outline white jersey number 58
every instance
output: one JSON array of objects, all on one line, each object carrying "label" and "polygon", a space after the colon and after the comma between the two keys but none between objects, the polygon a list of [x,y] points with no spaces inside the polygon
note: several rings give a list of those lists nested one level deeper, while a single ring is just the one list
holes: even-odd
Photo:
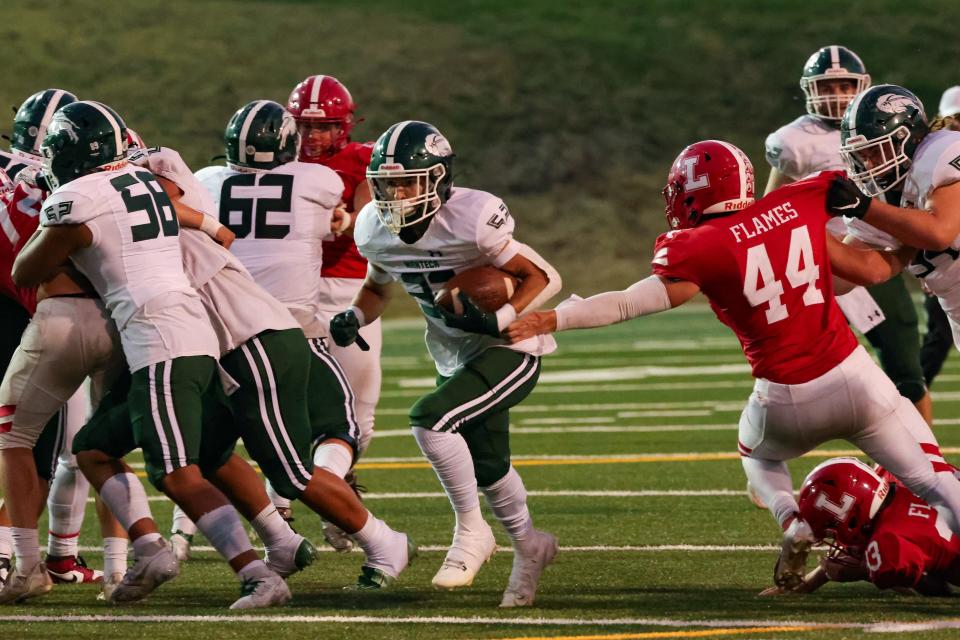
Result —
[{"label": "white jersey number 58", "polygon": [[[780,278],[777,278],[764,244],[759,244],[748,249],[743,290],[744,295],[753,307],[765,304],[769,305],[765,312],[767,321],[770,324],[786,319],[789,314],[787,308],[780,299],[784,292],[784,286]],[[790,286],[794,288],[807,286],[802,298],[805,306],[824,303],[823,293],[816,287],[816,282],[820,277],[819,267],[814,262],[813,248],[807,227],[804,225],[792,231],[784,273]]]}]

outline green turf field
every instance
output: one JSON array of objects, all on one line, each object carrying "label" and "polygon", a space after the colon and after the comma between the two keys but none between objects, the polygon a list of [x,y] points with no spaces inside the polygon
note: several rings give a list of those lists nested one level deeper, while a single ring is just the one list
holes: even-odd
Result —
[{"label": "green turf field", "polygon": [[[417,321],[393,322],[385,332],[383,403],[377,433],[361,473],[371,509],[418,540],[425,550],[393,590],[381,593],[344,593],[361,564],[361,555],[322,553],[317,564],[290,580],[295,599],[288,608],[238,615],[226,609],[237,596],[237,583],[213,552],[200,550],[183,568],[181,576],[140,605],[117,610],[95,600],[95,586],[61,586],[41,601],[0,610],[0,638],[189,638],[389,638],[393,639],[597,637],[611,639],[673,637],[840,638],[865,636],[864,626],[899,637],[942,638],[952,633],[942,623],[957,615],[957,600],[908,597],[880,592],[869,584],[828,585],[812,596],[768,599],[754,595],[770,583],[779,532],[770,515],[751,506],[743,493],[744,479],[736,454],[736,420],[752,382],[734,338],[702,305],[608,329],[561,335],[559,352],[546,360],[538,389],[512,416],[514,460],[527,485],[536,525],[558,535],[562,551],[545,575],[535,609],[503,611],[496,609],[513,559],[506,538],[498,531],[502,549],[464,592],[436,592],[429,586],[451,536],[453,516],[433,473],[422,460],[405,424],[406,408],[433,380]],[[949,361],[933,393],[943,447],[959,447],[957,408],[960,397],[960,358]],[[296,527],[320,544],[319,520],[302,507],[296,508]],[[791,465],[796,482],[827,453],[820,451]],[[99,545],[91,503],[81,545]],[[159,498],[151,506],[164,529],[171,518],[171,504]],[[939,629],[908,632],[891,625],[900,622],[938,622]],[[84,553],[93,566],[101,562],[97,551]],[[823,450],[850,450],[837,441]],[[37,617],[14,622],[13,616]]]}]

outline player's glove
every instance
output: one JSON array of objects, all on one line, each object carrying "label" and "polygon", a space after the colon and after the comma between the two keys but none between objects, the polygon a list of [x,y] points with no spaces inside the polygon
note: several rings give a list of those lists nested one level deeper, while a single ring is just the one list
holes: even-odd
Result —
[{"label": "player's glove", "polygon": [[489,335],[495,337],[502,337],[498,324],[496,313],[485,311],[478,307],[465,292],[459,291],[458,296],[463,308],[463,314],[459,316],[438,305],[434,307],[444,320],[447,326],[468,332]]},{"label": "player's glove", "polygon": [[349,309],[335,315],[330,322],[330,335],[333,340],[338,346],[345,347],[355,342],[359,336],[360,322],[352,309]]},{"label": "player's glove", "polygon": [[839,176],[834,178],[828,189],[826,197],[826,208],[833,217],[842,216],[862,219],[866,214],[870,206],[872,199],[861,192],[855,183],[846,177]]}]

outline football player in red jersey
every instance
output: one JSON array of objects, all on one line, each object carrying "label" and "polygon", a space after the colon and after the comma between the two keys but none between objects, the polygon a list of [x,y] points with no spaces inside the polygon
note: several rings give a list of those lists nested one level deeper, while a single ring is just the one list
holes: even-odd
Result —
[{"label": "football player in red jersey", "polygon": [[754,176],[751,162],[741,150],[726,142],[711,140],[689,145],[675,160],[663,192],[670,231],[657,239],[651,276],[622,291],[567,301],[551,311],[529,313],[506,329],[511,341],[560,330],[603,326],[676,307],[703,291],[717,317],[736,333],[757,381],[740,420],[738,445],[745,474],[785,532],[775,575],[778,586],[791,589],[801,584],[806,556],[816,536],[800,517],[786,463],[830,439],[844,439],[858,446],[938,510],[954,531],[960,531],[960,484],[947,465],[936,469],[919,442],[935,448],[937,443],[923,418],[858,344],[835,301],[833,275],[862,285],[888,279],[910,259],[912,251],[884,252],[851,248],[827,234],[826,192],[837,172],[823,172],[783,187],[754,202]]},{"label": "football player in red jersey", "polygon": [[[295,117],[302,140],[298,161],[322,164],[336,171],[344,183],[343,199],[346,211],[353,216],[371,199],[365,173],[371,157],[373,144],[353,142],[349,136],[356,121],[354,114],[356,106],[348,89],[334,77],[326,75],[313,75],[300,82],[290,94],[286,108]],[[328,345],[330,352],[341,365],[355,394],[357,419],[360,429],[358,457],[365,451],[373,435],[375,409],[379,399],[381,382],[380,356],[382,340],[380,319],[362,328],[360,333],[370,348],[365,350],[352,346],[342,348],[332,343]],[[328,326],[332,317],[349,306],[363,283],[367,273],[367,262],[357,251],[351,231],[332,238],[323,243],[321,304],[319,316],[324,326]],[[335,447],[345,447],[354,453],[346,442],[329,440],[318,448],[314,462],[355,485],[355,476],[350,468],[343,468],[343,457]],[[339,551],[348,551],[352,546],[350,539],[329,526],[325,526],[325,539]],[[289,508],[289,503],[273,495],[278,508]]]},{"label": "football player in red jersey", "polygon": [[[950,585],[960,585],[960,540],[946,525],[935,510],[901,484],[889,481],[856,458],[834,458],[819,464],[805,479],[798,500],[800,517],[809,524],[817,540],[829,542],[831,549],[818,566],[806,576],[797,592],[810,593],[829,581],[848,582],[865,580],[882,589],[892,589],[929,595],[951,595]],[[764,591],[761,595],[775,595],[783,591],[774,587]]]}]

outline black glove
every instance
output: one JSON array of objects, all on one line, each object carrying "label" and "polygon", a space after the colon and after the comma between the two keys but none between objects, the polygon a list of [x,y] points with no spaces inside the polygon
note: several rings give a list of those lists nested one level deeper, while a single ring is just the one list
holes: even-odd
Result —
[{"label": "black glove", "polygon": [[843,216],[861,219],[865,216],[870,206],[872,199],[861,192],[855,183],[848,178],[839,176],[834,178],[829,187],[826,196],[826,208],[833,217]]},{"label": "black glove", "polygon": [[358,318],[352,310],[349,309],[335,315],[330,322],[330,335],[333,340],[338,346],[345,347],[355,342],[359,336],[360,323]]},{"label": "black glove", "polygon": [[468,332],[489,335],[495,337],[502,337],[498,325],[496,313],[482,310],[475,304],[465,292],[461,291],[457,294],[463,307],[463,314],[458,316],[438,305],[434,307],[440,314],[447,326]]}]

